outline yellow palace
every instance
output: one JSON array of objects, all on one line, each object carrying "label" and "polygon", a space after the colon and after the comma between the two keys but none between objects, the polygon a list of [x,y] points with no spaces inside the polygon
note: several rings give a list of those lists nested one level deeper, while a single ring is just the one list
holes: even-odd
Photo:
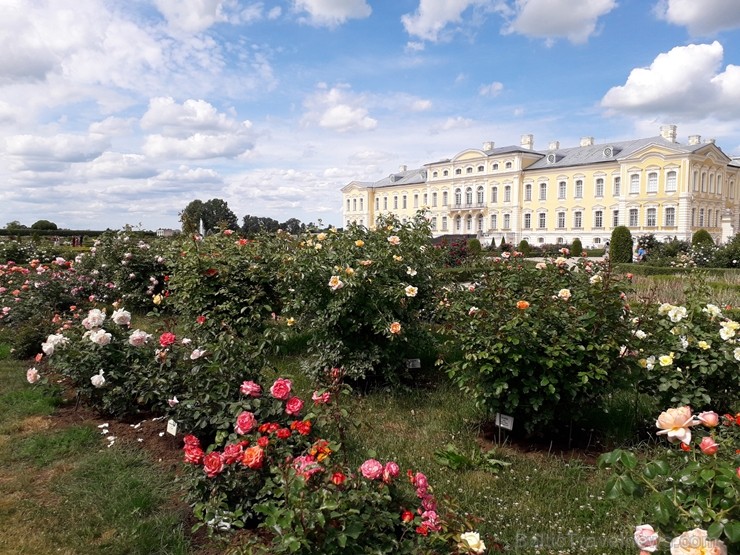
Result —
[{"label": "yellow palace", "polygon": [[469,148],[453,157],[410,170],[406,166],[376,182],[351,182],[343,188],[343,222],[371,226],[380,215],[391,213],[404,220],[425,208],[435,235],[475,235],[485,244],[505,242],[516,244],[523,239],[533,245],[568,243],[579,237],[584,246],[603,246],[617,225],[626,225],[635,237],[651,233],[661,240],[669,238],[690,239],[694,231],[706,228],[719,243],[729,239],[740,225],[740,158],[730,158],[710,139],[704,140],[698,135],[690,135],[686,144],[677,143],[676,125],[664,125],[656,137],[596,144],[591,136],[582,138],[578,146],[562,148],[558,142],[551,142],[546,150],[534,150],[533,135],[523,135],[519,146],[495,147],[494,142],[485,142],[481,149]]}]

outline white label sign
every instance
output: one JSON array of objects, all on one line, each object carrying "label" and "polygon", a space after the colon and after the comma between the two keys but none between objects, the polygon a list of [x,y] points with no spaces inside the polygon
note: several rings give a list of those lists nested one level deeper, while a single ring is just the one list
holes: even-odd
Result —
[{"label": "white label sign", "polygon": [[495,425],[502,428],[510,431],[513,430],[514,420],[513,416],[504,415],[496,412],[495,419]]},{"label": "white label sign", "polygon": [[420,359],[407,359],[406,364],[407,362],[407,368],[412,369],[417,369],[421,368],[421,364]]},{"label": "white label sign", "polygon": [[177,432],[177,424],[174,420],[170,419],[167,423],[167,430],[166,428],[167,433],[173,436],[176,436]]}]

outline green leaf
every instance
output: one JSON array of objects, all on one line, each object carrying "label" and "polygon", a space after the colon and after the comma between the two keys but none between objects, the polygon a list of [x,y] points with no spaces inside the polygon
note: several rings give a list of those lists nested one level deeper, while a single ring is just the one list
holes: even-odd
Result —
[{"label": "green leaf", "polygon": [[740,521],[732,521],[734,522],[729,522],[724,525],[724,531],[725,535],[731,543],[736,543],[740,542]]},{"label": "green leaf", "polygon": [[708,537],[711,539],[718,539],[721,535],[724,529],[724,526],[722,522],[715,522],[707,528]]}]

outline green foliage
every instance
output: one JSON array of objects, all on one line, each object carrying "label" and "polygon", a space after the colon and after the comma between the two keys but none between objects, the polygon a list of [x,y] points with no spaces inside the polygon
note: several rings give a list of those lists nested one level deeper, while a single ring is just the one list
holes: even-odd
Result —
[{"label": "green foliage", "polygon": [[282,297],[287,301],[281,315],[289,322],[295,320],[301,329],[310,329],[309,354],[303,368],[311,378],[322,378],[326,369],[341,365],[351,379],[396,384],[406,375],[406,359],[415,358],[434,349],[428,324],[437,290],[437,270],[442,251],[431,247],[429,224],[420,213],[415,219],[404,224],[394,219],[380,220],[375,231],[358,226],[350,226],[346,231],[303,235],[295,239],[282,235],[271,250],[281,259],[273,264],[284,267]]},{"label": "green foliage", "polygon": [[580,239],[576,238],[572,243],[570,251],[572,256],[576,257],[580,257],[583,251],[584,250]]},{"label": "green foliage", "polygon": [[612,232],[609,248],[609,258],[613,264],[620,263],[628,263],[632,262],[632,250],[633,246],[631,233],[628,228],[624,226],[617,226]]},{"label": "green foliage", "polygon": [[[639,458],[632,452],[620,449],[601,455],[598,466],[612,469],[613,474],[606,486],[606,496],[613,499],[623,496],[649,498],[650,512],[646,520],[656,525],[664,538],[668,540],[694,528],[707,530],[709,539],[720,539],[726,544],[729,553],[736,553],[734,549],[740,545],[740,490],[736,468],[737,451],[740,446],[740,425],[730,415],[718,426],[696,427],[701,421],[695,416],[687,420],[681,416],[687,431],[691,425],[693,432],[681,446],[657,448],[644,457]],[[690,415],[691,411],[687,406],[680,409],[672,409],[660,415],[658,421],[673,420],[674,414]],[[712,443],[716,445],[716,453],[709,447]]]},{"label": "green foliage", "polygon": [[691,241],[692,246],[696,247],[707,244],[710,245],[715,245],[714,240],[711,235],[706,229],[700,229],[693,233]]},{"label": "green foliage", "polygon": [[658,307],[648,304],[633,322],[634,328],[631,340],[628,344],[636,356],[629,358],[639,364],[644,373],[643,388],[659,399],[663,406],[682,404],[690,405],[695,409],[712,407],[716,410],[732,410],[737,400],[737,393],[740,389],[740,349],[736,349],[735,340],[740,324],[723,314],[721,308],[708,302],[710,293],[707,284],[707,276],[702,272],[690,273],[686,288],[686,306],[676,306],[666,303]]},{"label": "green foliage", "polygon": [[448,375],[491,417],[497,412],[513,415],[529,432],[551,430],[564,423],[558,416],[565,414],[577,422],[587,405],[598,403],[599,399],[620,387],[628,376],[625,362],[617,356],[628,337],[624,306],[620,294],[626,285],[608,273],[608,268],[582,261],[571,271],[566,264],[542,264],[540,269],[520,265],[515,258],[494,266],[479,278],[480,286],[452,292],[442,299],[440,306],[449,306],[445,313],[450,344],[462,349],[464,359],[447,364]]},{"label": "green foliage", "polygon": [[474,238],[467,241],[467,249],[471,256],[476,257],[480,255],[482,250],[481,245],[479,240]]},{"label": "green foliage", "polygon": [[39,220],[32,224],[30,229],[41,230],[57,230],[58,228],[57,224],[47,220]]},{"label": "green foliage", "polygon": [[524,240],[521,240],[518,246],[518,250],[525,256],[529,256],[530,252],[531,249],[529,244],[528,241]]},{"label": "green foliage", "polygon": [[228,206],[227,202],[221,199],[210,199],[205,202],[198,200],[191,201],[180,214],[180,220],[182,223],[182,231],[186,234],[194,234],[199,233],[201,222],[204,228],[205,234],[228,230],[234,231],[239,229],[237,217]]}]

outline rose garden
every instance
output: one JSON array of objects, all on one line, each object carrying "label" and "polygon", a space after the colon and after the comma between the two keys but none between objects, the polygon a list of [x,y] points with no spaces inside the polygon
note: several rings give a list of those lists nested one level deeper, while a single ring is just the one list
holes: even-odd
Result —
[{"label": "rose garden", "polygon": [[[127,231],[104,234],[91,247],[65,253],[28,251],[0,265],[0,440],[12,463],[0,478],[3,520],[19,528],[0,534],[0,545],[15,553],[42,553],[23,530],[72,527],[86,519],[84,546],[65,536],[42,536],[72,553],[296,553],[300,554],[663,553],[694,555],[740,553],[740,310],[727,294],[737,283],[718,290],[710,277],[706,247],[678,254],[667,281],[637,274],[644,269],[561,252],[534,262],[512,248],[487,255],[469,253],[460,266],[451,246],[434,244],[425,218],[404,223],[388,218],[371,231],[358,227],[291,234],[281,231],[248,237],[232,231],[158,239]],[[127,472],[149,472],[129,479],[169,489],[163,497],[104,512],[96,503],[114,490],[87,495],[88,480],[57,481],[86,461],[113,482],[125,457]],[[52,510],[39,497],[32,476],[48,481]],[[158,431],[145,439],[135,434],[144,421]],[[70,426],[52,424],[62,413]],[[108,431],[130,429],[126,438]]]}]

